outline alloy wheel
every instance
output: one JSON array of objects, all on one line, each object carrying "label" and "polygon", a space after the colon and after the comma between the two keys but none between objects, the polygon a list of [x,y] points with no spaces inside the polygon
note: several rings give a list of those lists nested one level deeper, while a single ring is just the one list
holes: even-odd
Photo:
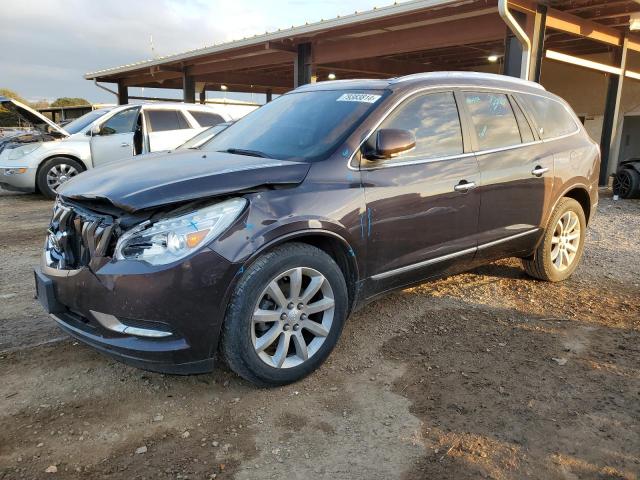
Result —
[{"label": "alloy wheel", "polygon": [[271,280],[261,294],[255,307],[250,328],[253,346],[260,359],[270,367],[279,368],[290,368],[300,365],[317,353],[329,334],[333,321],[335,305],[334,293],[328,280],[317,270],[306,267],[298,267],[281,273]]},{"label": "alloy wheel", "polygon": [[625,168],[615,176],[614,180],[613,191],[621,197],[626,198],[630,197],[633,189],[633,183],[631,175]]},{"label": "alloy wheel", "polygon": [[76,176],[79,172],[76,168],[70,165],[63,163],[55,165],[47,172],[47,184],[51,190],[56,191],[58,187],[67,181],[72,177]]},{"label": "alloy wheel", "polygon": [[570,267],[575,259],[579,249],[581,238],[580,221],[577,214],[572,211],[566,211],[560,218],[556,224],[552,238],[551,260],[555,268],[559,271],[563,271]]}]

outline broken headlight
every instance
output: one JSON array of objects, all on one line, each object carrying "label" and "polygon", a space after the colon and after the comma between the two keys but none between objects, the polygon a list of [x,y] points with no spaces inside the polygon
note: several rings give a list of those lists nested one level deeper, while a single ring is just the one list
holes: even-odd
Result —
[{"label": "broken headlight", "polygon": [[151,224],[146,222],[124,233],[117,242],[116,249],[116,259],[121,260],[127,259],[145,261],[153,265],[161,265],[170,263],[185,257],[206,245],[232,224],[238,217],[248,202],[243,198],[234,198],[181,215],[161,220]]}]

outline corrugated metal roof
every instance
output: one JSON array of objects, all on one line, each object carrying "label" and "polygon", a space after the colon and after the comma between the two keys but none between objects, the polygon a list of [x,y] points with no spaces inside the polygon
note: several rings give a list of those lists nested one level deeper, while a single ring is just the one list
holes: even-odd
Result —
[{"label": "corrugated metal roof", "polygon": [[264,42],[285,39],[293,36],[314,34],[329,29],[357,23],[420,10],[456,4],[470,4],[472,0],[413,0],[402,3],[398,3],[374,9],[320,21],[286,29],[278,29],[277,31],[211,46],[133,63],[84,74],[84,79],[93,79],[105,76],[128,72],[173,62],[183,61],[236,48],[246,47]]}]

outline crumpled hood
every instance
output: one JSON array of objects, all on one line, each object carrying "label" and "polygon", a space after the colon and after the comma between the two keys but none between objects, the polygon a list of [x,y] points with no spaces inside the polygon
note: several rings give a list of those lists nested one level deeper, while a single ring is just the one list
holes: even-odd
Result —
[{"label": "crumpled hood", "polygon": [[22,119],[38,128],[42,131],[45,129],[40,128],[43,124],[48,126],[61,135],[65,137],[69,136],[69,133],[61,127],[37,111],[11,98],[0,96],[0,105],[8,110],[12,111],[22,118]]},{"label": "crumpled hood", "polygon": [[62,198],[73,200],[107,201],[119,208],[132,213],[139,210],[175,203],[233,193],[267,185],[294,185],[302,182],[310,167],[309,163],[270,159],[224,153],[189,150],[188,151],[136,157],[89,170],[68,181],[59,188],[58,193]]}]

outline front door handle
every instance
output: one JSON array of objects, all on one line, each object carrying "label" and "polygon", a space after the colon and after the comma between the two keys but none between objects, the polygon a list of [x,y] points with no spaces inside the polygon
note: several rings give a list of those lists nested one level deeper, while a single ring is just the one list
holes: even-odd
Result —
[{"label": "front door handle", "polygon": [[125,142],[122,142],[121,145],[121,147],[130,147],[130,144]]},{"label": "front door handle", "polygon": [[476,182],[468,182],[464,180],[453,187],[456,192],[465,193],[470,190],[474,189],[477,187],[475,183]]},{"label": "front door handle", "polygon": [[549,171],[549,168],[545,167],[537,166],[532,170],[531,174],[537,177],[540,177],[545,173]]}]

